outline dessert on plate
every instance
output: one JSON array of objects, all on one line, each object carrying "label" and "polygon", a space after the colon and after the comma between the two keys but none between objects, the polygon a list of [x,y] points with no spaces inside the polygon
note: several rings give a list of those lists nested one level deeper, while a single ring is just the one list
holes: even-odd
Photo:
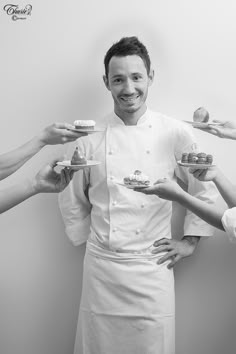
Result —
[{"label": "dessert on plate", "polygon": [[94,120],[75,120],[74,123],[74,125],[76,129],[87,130],[94,130],[95,124],[96,124]]},{"label": "dessert on plate", "polygon": [[196,110],[195,111],[193,115],[193,121],[199,123],[207,123],[209,120],[209,113],[204,107],[200,107]]},{"label": "dessert on plate", "polygon": [[71,165],[80,165],[87,164],[87,160],[86,158],[78,148],[77,146],[76,148],[71,159]]},{"label": "dessert on plate", "polygon": [[135,170],[134,173],[129,175],[130,176],[125,177],[123,181],[126,186],[149,186],[150,184],[149,177],[141,172],[140,170]]},{"label": "dessert on plate", "polygon": [[213,162],[213,157],[211,154],[207,154],[203,152],[199,152],[201,153],[184,153],[182,154],[181,163],[198,164],[207,164],[211,165]]}]

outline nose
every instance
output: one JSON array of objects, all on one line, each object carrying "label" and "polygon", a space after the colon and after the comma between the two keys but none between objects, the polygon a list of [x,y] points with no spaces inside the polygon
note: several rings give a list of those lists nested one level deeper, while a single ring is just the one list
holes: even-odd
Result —
[{"label": "nose", "polygon": [[124,93],[127,94],[131,95],[131,94],[135,93],[135,89],[134,82],[132,80],[128,79],[127,80],[125,83],[124,89]]}]

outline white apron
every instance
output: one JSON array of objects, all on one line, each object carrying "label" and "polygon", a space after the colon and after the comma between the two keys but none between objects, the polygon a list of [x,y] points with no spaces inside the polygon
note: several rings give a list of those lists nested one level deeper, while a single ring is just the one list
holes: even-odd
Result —
[{"label": "white apron", "polygon": [[130,253],[124,252],[120,253],[107,250],[88,242],[84,262],[84,268],[83,289],[81,301],[78,327],[74,354],[174,354],[174,286],[173,271],[168,269],[165,263],[161,265],[155,264],[160,256],[154,255],[148,249],[144,252]]}]

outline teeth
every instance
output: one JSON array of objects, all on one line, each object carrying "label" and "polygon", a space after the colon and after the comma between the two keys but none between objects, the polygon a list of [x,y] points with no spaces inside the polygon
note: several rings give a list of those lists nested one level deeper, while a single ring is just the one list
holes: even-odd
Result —
[{"label": "teeth", "polygon": [[130,102],[135,100],[140,96],[135,96],[137,97],[132,97],[128,98],[122,97],[122,99],[126,101],[130,101]]}]

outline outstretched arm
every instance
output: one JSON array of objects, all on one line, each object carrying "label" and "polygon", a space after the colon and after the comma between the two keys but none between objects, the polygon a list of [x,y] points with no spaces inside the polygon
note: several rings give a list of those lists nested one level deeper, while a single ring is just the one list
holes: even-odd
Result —
[{"label": "outstretched arm", "polygon": [[71,131],[67,129],[71,126],[66,123],[54,123],[43,130],[36,136],[26,143],[18,148],[14,150],[1,155],[0,158],[0,180],[4,179],[16,171],[32,157],[37,153],[46,145],[50,145],[63,144],[73,141],[81,136],[86,135],[78,132]]},{"label": "outstretched arm", "polygon": [[189,172],[193,174],[195,178],[196,178],[201,181],[213,181],[225,201],[230,208],[236,206],[236,190],[235,186],[231,183],[217,167],[212,167],[205,169],[201,170],[195,169],[190,169]]},{"label": "outstretched arm", "polygon": [[200,128],[194,127],[196,128],[216,136],[220,138],[232,139],[235,140],[236,138],[236,123],[232,121],[227,121],[213,120],[213,122],[222,124],[218,126],[216,125],[210,125],[210,122],[209,124],[209,128]]},{"label": "outstretched arm", "polygon": [[73,171],[67,169],[63,169],[60,174],[53,170],[57,161],[53,161],[52,163],[47,165],[41,169],[33,179],[29,180],[25,180],[18,184],[10,187],[4,190],[0,190],[0,214],[8,210],[36,194],[41,193],[58,193],[65,189],[69,183],[73,176]]},{"label": "outstretched arm", "polygon": [[138,190],[139,191],[146,194],[154,194],[163,199],[175,201],[191,211],[206,222],[219,229],[224,230],[222,224],[221,219],[223,215],[217,208],[193,196],[186,192],[175,182],[171,181],[167,179],[160,179],[151,187],[146,188]]}]

